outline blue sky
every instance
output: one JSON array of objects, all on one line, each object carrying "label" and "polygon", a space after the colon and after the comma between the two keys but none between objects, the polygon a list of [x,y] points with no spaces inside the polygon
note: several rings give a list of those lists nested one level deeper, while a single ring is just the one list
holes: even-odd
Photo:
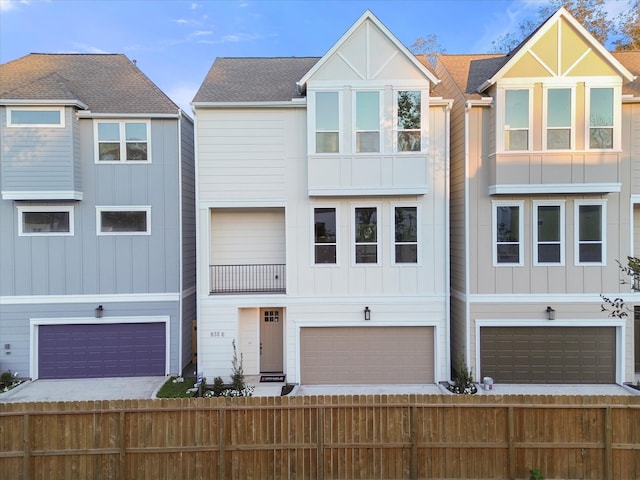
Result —
[{"label": "blue sky", "polygon": [[[482,53],[490,50],[492,41],[501,34],[512,30],[523,18],[536,14],[541,0],[368,0],[327,0],[323,1],[303,0],[199,0],[0,0],[0,64],[33,53],[122,53],[137,61],[138,67],[183,109],[190,113],[190,102],[216,57],[249,56],[322,56],[359,17],[366,9],[370,9],[405,45],[409,46],[419,37],[435,33],[447,53]],[[627,3],[619,0],[609,0],[612,11],[625,7]]]}]

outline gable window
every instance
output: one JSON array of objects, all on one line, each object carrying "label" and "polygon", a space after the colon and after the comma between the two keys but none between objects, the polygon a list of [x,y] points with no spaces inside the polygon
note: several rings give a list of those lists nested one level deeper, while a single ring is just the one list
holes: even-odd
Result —
[{"label": "gable window", "polygon": [[410,151],[421,151],[421,91],[399,91],[397,94],[397,149],[399,152]]},{"label": "gable window", "polygon": [[123,162],[127,161],[138,162],[150,162],[149,145],[149,122],[143,121],[98,121],[96,124],[96,134],[97,142],[96,153],[98,162]]},{"label": "gable window", "polygon": [[314,262],[317,264],[336,264],[336,208],[314,208]]},{"label": "gable window", "polygon": [[597,264],[601,265],[605,264],[604,254],[605,250],[605,227],[606,223],[605,218],[605,201],[575,201],[575,211],[576,220],[575,231],[577,235],[575,259],[577,264]]},{"label": "gable window", "polygon": [[380,152],[380,107],[379,92],[375,91],[361,91],[356,93],[356,152]]},{"label": "gable window", "polygon": [[64,127],[64,108],[17,108],[7,107],[7,127]]},{"label": "gable window", "polygon": [[534,265],[564,265],[564,203],[541,202],[534,202]]},{"label": "gable window", "polygon": [[493,229],[494,247],[493,249],[494,265],[522,265],[522,249],[523,227],[522,214],[523,206],[523,202],[494,202],[493,207]]},{"label": "gable window", "polygon": [[417,263],[418,242],[417,233],[417,207],[395,207],[395,263]]},{"label": "gable window", "polygon": [[75,233],[73,227],[74,223],[73,213],[74,211],[74,206],[17,206],[18,214],[19,236],[71,236]]},{"label": "gable window", "polygon": [[316,132],[315,137],[316,149],[316,153],[339,153],[339,97],[338,92],[317,92],[315,95],[315,124]]},{"label": "gable window", "polygon": [[613,149],[613,144],[614,111],[613,100],[613,88],[591,88],[589,102],[589,148],[594,149]]},{"label": "gable window", "polygon": [[571,149],[572,125],[572,90],[568,88],[553,88],[547,90],[547,113],[546,117],[547,121],[546,130],[546,148],[550,150]]},{"label": "gable window", "polygon": [[508,151],[529,150],[529,91],[524,89],[506,90],[505,95],[504,139],[504,148]]},{"label": "gable window", "polygon": [[146,235],[150,234],[150,213],[151,207],[130,207],[96,207],[97,213],[97,235]]},{"label": "gable window", "polygon": [[376,264],[378,261],[378,234],[377,207],[360,207],[355,209],[355,264]]}]

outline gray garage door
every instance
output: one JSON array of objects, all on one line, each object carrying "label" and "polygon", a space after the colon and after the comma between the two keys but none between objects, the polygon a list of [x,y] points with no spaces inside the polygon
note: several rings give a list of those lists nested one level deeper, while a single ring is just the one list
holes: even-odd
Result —
[{"label": "gray garage door", "polygon": [[434,327],[310,327],[301,329],[301,383],[306,384],[425,384],[434,382]]},{"label": "gray garage door", "polygon": [[498,383],[574,383],[615,383],[616,375],[615,368],[616,362],[615,327],[482,327],[480,331],[481,341],[481,376],[490,376]]},{"label": "gray garage door", "polygon": [[166,342],[165,323],[124,323],[118,324],[39,325],[38,346],[38,361],[39,379],[65,378],[80,378],[165,375],[165,349]]}]

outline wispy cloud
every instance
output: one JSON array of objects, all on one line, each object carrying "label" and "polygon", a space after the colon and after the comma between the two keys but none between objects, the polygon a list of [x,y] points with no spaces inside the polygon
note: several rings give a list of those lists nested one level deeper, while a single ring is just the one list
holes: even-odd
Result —
[{"label": "wispy cloud", "polygon": [[508,33],[517,31],[520,23],[535,12],[540,7],[540,3],[535,0],[520,1],[517,0],[509,2],[505,2],[505,9],[503,12],[495,13],[483,24],[483,35],[476,41],[471,50],[474,52],[488,52],[492,47],[492,42],[498,38]]},{"label": "wispy cloud", "polygon": [[213,32],[211,31],[196,31],[191,34],[193,36],[208,36],[213,34]]},{"label": "wispy cloud", "polygon": [[6,12],[17,9],[19,5],[29,5],[30,1],[31,0],[0,0],[0,12]]},{"label": "wispy cloud", "polygon": [[59,53],[93,53],[95,54],[112,53],[96,47],[91,45],[76,43],[73,44],[74,49],[73,51],[61,52]]},{"label": "wispy cloud", "polygon": [[177,19],[175,19],[171,20],[175,23],[180,24],[189,24],[190,22],[191,21],[181,18]]},{"label": "wispy cloud", "polygon": [[233,43],[250,42],[267,38],[272,38],[277,36],[277,34],[269,35],[267,36],[255,33],[251,34],[245,33],[241,33],[237,34],[231,34],[225,35],[216,39],[202,40],[198,40],[198,43],[207,44],[218,44]]}]

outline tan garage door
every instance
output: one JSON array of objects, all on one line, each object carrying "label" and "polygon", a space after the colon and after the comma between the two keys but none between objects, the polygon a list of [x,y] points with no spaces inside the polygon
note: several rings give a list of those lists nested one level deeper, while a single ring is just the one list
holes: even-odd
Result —
[{"label": "tan garage door", "polygon": [[548,383],[552,384],[565,383],[615,383],[616,348],[614,327],[482,327],[480,331],[481,341],[481,376],[493,376],[495,383]]},{"label": "tan garage door", "polygon": [[301,329],[301,384],[417,384],[434,383],[434,327],[308,327]]}]

